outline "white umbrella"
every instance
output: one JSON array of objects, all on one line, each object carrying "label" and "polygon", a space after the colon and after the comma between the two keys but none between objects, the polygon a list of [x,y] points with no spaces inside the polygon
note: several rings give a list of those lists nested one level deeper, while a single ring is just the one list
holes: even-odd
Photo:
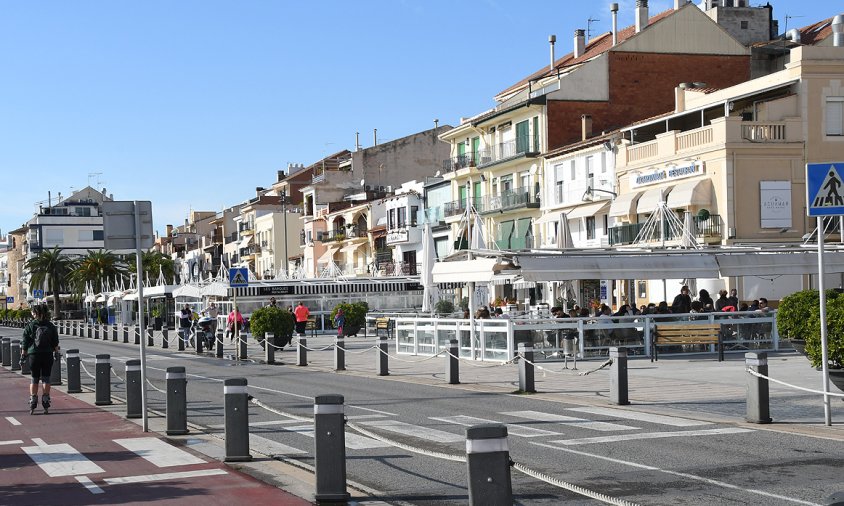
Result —
[{"label": "white umbrella", "polygon": [[574,247],[571,233],[568,221],[568,213],[560,213],[560,223],[557,236],[557,247],[560,249],[570,249]]},{"label": "white umbrella", "polygon": [[438,290],[433,281],[433,268],[436,261],[436,255],[435,246],[430,224],[426,222],[423,231],[422,261],[420,281],[423,286],[423,297],[422,312],[432,312],[438,296]]},{"label": "white umbrella", "polygon": [[689,211],[686,211],[684,215],[684,220],[682,232],[682,245],[687,248],[698,248],[697,240],[696,239],[697,233],[695,224],[692,215]]},{"label": "white umbrella", "polygon": [[483,228],[481,219],[479,214],[475,214],[474,225],[472,232],[470,248],[474,250],[486,249],[486,245],[483,234]]}]

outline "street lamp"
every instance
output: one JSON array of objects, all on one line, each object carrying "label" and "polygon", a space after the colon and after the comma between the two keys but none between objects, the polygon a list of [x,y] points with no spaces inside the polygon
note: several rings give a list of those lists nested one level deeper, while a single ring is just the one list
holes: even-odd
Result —
[{"label": "street lamp", "polygon": [[594,193],[599,192],[611,195],[614,199],[619,195],[612,191],[595,188],[588,186],[584,193],[582,197],[582,201],[591,201],[594,197]]}]

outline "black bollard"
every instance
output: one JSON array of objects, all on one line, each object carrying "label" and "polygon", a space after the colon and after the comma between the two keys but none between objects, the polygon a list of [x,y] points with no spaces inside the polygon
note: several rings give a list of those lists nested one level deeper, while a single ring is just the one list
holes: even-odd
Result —
[{"label": "black bollard", "polygon": [[178,337],[177,342],[178,340],[177,347],[178,351],[185,351],[185,347],[186,333],[189,331],[186,329],[180,329],[177,334]]},{"label": "black bollard", "polygon": [[28,355],[25,359],[20,362],[21,368],[21,375],[28,376],[32,375],[31,374],[30,364],[29,362]]},{"label": "black bollard", "polygon": [[223,358],[224,351],[224,347],[223,338],[224,337],[222,329],[220,329],[216,332],[215,339],[215,356],[218,358]]},{"label": "black bollard", "polygon": [[111,370],[109,354],[97,354],[95,361],[95,405],[112,405],[111,394],[111,383],[110,378]]},{"label": "black bollard", "polygon": [[73,321],[71,324],[71,335],[75,338],[78,334],[79,321]]},{"label": "black bollard", "polygon": [[378,376],[385,376],[389,375],[388,360],[388,342],[386,337],[379,338],[377,343],[376,364],[376,372]]},{"label": "black bollard", "polygon": [[50,381],[51,386],[62,385],[62,376],[61,372],[62,360],[62,356],[60,351],[55,351],[53,355],[54,359],[51,370]]},{"label": "black bollard", "polygon": [[610,399],[613,404],[624,405],[630,404],[628,397],[627,349],[623,347],[611,347],[609,351],[609,355],[612,362],[610,369]]},{"label": "black bollard", "polygon": [[[746,391],[747,395],[746,408],[746,420],[751,423],[766,424],[771,423],[772,419],[770,415],[769,396],[769,385],[767,379],[758,377],[747,372],[746,377]],[[763,352],[749,352],[745,354],[745,365],[748,370],[767,377],[768,373],[767,353]]]},{"label": "black bollard", "polygon": [[147,346],[150,347],[154,347],[154,337],[153,335],[154,329],[153,325],[148,325],[147,328]]},{"label": "black bollard", "polygon": [[129,342],[129,326],[125,324],[123,326],[123,343],[128,344]]},{"label": "black bollard", "polygon": [[141,364],[140,360],[136,359],[126,360],[125,369],[126,393],[127,408],[126,417],[129,419],[142,417],[142,403]]},{"label": "black bollard", "polygon": [[132,327],[132,331],[134,339],[134,344],[136,345],[140,345],[141,343],[141,334],[143,330],[138,326],[140,325],[133,325]]},{"label": "black bollard", "polygon": [[469,504],[480,506],[513,505],[509,450],[507,439],[507,426],[500,424],[483,424],[467,428],[466,450],[468,475]]},{"label": "black bollard", "polygon": [[164,349],[168,349],[169,347],[169,331],[167,327],[163,327],[162,330],[162,348]]},{"label": "black bollard", "polygon": [[535,393],[535,374],[533,362],[534,358],[533,349],[532,345],[527,345],[524,343],[519,343],[518,352],[521,357],[519,361],[519,392]]},{"label": "black bollard", "polygon": [[316,490],[315,498],[317,503],[330,502],[346,502],[350,497],[346,490],[346,468],[344,418],[344,396],[335,394],[315,396],[314,416]]},{"label": "black bollard", "polygon": [[274,334],[269,332],[265,332],[264,338],[265,360],[266,364],[275,364],[275,358],[274,360],[275,350],[275,341]]},{"label": "black bollard", "polygon": [[188,433],[187,424],[186,401],[186,375],[184,367],[169,367],[166,371],[166,435],[183,435]]},{"label": "black bollard", "polygon": [[11,345],[11,351],[10,355],[11,357],[11,371],[21,371],[21,363],[20,359],[21,351],[21,340],[12,340]]},{"label": "black bollard", "polygon": [[246,360],[248,358],[247,351],[247,342],[249,338],[249,333],[241,332],[239,335],[238,348],[239,352],[237,357],[242,360]]},{"label": "black bollard", "polygon": [[100,324],[96,324],[94,325],[93,334],[93,339],[97,340],[100,339],[100,330],[101,326]]},{"label": "black bollard", "polygon": [[459,351],[457,339],[451,339],[449,342],[449,353],[446,357],[446,377],[449,384],[459,384],[459,361],[458,357]]},{"label": "black bollard", "polygon": [[2,350],[3,348],[2,357],[2,366],[7,367],[11,367],[11,338],[7,337],[2,337]]},{"label": "black bollard", "polygon": [[118,342],[118,332],[119,334],[118,328],[118,324],[116,323],[112,325],[112,341],[114,342]]},{"label": "black bollard", "polygon": [[342,371],[346,370],[345,365],[345,342],[343,337],[337,337],[334,342],[334,369],[337,371]]},{"label": "black bollard", "polygon": [[80,366],[80,361],[78,349],[70,349],[65,353],[65,358],[67,366],[67,376],[68,382],[67,393],[81,393],[82,391],[81,387]]},{"label": "black bollard", "polygon": [[297,339],[297,366],[307,366],[307,350],[306,348],[307,344],[307,340],[305,336],[299,336]]},{"label": "black bollard", "polygon": [[225,431],[225,462],[251,461],[252,459],[249,449],[248,402],[247,380],[243,378],[232,378],[224,380]]}]

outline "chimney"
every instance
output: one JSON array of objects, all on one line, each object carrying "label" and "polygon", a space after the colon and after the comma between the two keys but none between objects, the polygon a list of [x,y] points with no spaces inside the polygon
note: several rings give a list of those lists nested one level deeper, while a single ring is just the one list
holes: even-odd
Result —
[{"label": "chimney", "polygon": [[574,58],[577,58],[583,55],[585,51],[585,29],[576,29],[574,33]]},{"label": "chimney", "polygon": [[786,39],[790,40],[798,44],[802,43],[801,42],[801,33],[797,28],[789,30],[786,34]]},{"label": "chimney", "polygon": [[555,47],[556,37],[553,33],[548,39],[550,47],[550,71],[554,71],[555,57]]},{"label": "chimney", "polygon": [[675,113],[680,113],[685,111],[685,94],[683,86],[676,86],[675,89]]},{"label": "chimney", "polygon": [[649,17],[648,10],[648,0],[636,0],[635,21],[635,33],[641,32],[644,28],[648,26],[648,21]]},{"label": "chimney", "polygon": [[688,0],[674,0],[674,10],[678,10],[684,5],[689,2],[686,1]]},{"label": "chimney", "polygon": [[376,146],[377,144],[377,128],[374,128],[373,131],[373,146]]},{"label": "chimney", "polygon": [[619,7],[618,3],[612,3],[610,7],[611,12],[612,16],[612,46],[615,46],[617,43],[618,21],[618,13]]},{"label": "chimney", "polygon": [[582,124],[582,140],[585,140],[592,136],[592,119],[591,115],[585,114],[581,116]]},{"label": "chimney", "polygon": [[166,236],[168,237],[172,237],[172,235],[173,225],[168,224],[167,226],[166,224]]},{"label": "chimney", "polygon": [[833,47],[844,47],[844,16],[840,15],[836,15],[833,19],[831,27],[833,34]]},{"label": "chimney", "polygon": [[355,135],[355,149],[356,151],[360,151],[361,147],[360,142],[360,136],[359,132],[356,132]]},{"label": "chimney", "polygon": [[256,197],[260,198],[262,196],[262,192],[266,191],[264,187],[256,187],[255,189],[256,193]]}]

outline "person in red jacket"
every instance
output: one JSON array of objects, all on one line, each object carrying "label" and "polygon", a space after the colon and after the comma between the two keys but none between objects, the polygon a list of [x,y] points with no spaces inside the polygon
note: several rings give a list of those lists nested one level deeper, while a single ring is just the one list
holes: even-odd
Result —
[{"label": "person in red jacket", "polygon": [[296,320],[295,328],[298,335],[302,336],[305,335],[305,330],[309,315],[310,314],[308,308],[300,301],[294,311],[294,315]]},{"label": "person in red jacket", "polygon": [[239,330],[243,328],[244,324],[244,320],[242,315],[236,306],[229,314],[227,318],[227,334],[231,343],[236,336]]}]

